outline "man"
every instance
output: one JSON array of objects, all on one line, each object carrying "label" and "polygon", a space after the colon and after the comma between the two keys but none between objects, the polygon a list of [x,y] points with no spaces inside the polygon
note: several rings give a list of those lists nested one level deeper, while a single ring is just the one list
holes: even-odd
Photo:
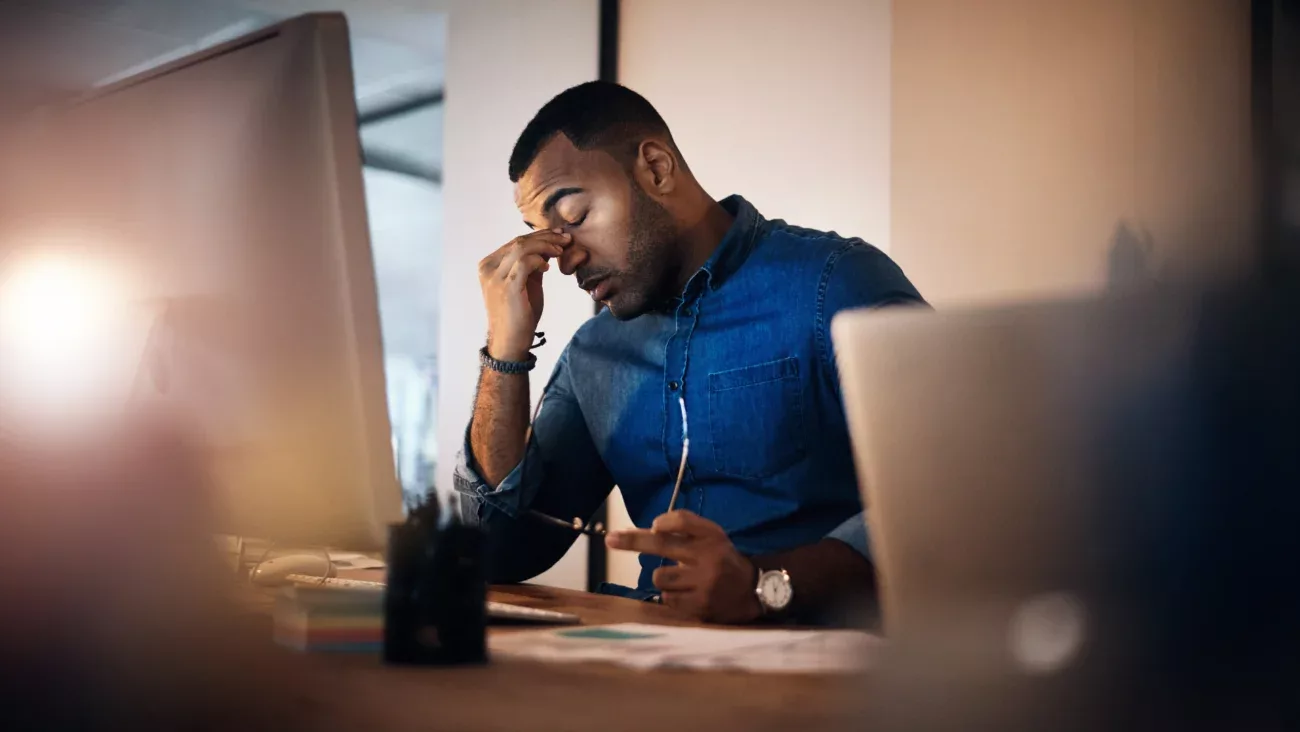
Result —
[{"label": "man", "polygon": [[[641,552],[642,573],[635,596],[659,600],[699,619],[733,623],[817,613],[875,584],[829,333],[830,318],[840,309],[924,302],[890,258],[864,242],[767,220],[738,195],[716,202],[694,178],[663,120],[646,99],[615,83],[591,82],[565,91],[542,108],[522,133],[509,162],[517,206],[533,233],[515,239],[484,259],[478,268],[490,326],[475,408],[455,482],[465,512],[489,531],[493,581],[521,581],[548,569],[574,541],[577,532],[542,519],[588,518],[617,484],[637,529],[608,535],[609,548]],[[553,261],[606,309],[578,330],[558,361],[530,431],[528,370],[535,361],[530,352],[542,311],[542,279]]]}]

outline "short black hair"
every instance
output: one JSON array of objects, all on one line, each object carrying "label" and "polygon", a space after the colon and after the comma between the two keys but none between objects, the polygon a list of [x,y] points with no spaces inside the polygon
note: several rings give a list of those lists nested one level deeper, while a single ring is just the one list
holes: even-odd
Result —
[{"label": "short black hair", "polygon": [[565,90],[542,107],[524,129],[515,145],[509,161],[510,181],[517,182],[534,161],[542,148],[558,134],[564,134],[579,150],[604,149],[626,164],[633,160],[641,141],[648,135],[663,135],[671,142],[671,135],[665,122],[648,100],[630,89],[619,84],[605,81],[591,81]]}]

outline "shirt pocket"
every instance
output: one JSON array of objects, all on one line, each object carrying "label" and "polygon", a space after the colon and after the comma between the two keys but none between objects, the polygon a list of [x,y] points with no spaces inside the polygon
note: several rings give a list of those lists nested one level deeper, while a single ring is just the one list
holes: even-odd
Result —
[{"label": "shirt pocket", "polygon": [[709,404],[710,434],[716,468],[720,473],[740,478],[757,479],[774,475],[803,458],[806,451],[804,437],[803,399],[798,359],[793,357],[742,368],[709,374]]}]

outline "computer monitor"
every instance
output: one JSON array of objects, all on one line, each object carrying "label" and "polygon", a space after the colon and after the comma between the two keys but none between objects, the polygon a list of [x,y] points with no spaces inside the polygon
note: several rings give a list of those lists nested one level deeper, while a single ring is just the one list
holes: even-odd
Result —
[{"label": "computer monitor", "polygon": [[[21,148],[22,176],[0,246],[0,304],[9,293],[8,332],[34,331],[28,348],[9,347],[20,355],[54,347],[77,300],[96,316],[88,359],[45,355],[10,394],[68,393],[87,386],[86,372],[130,376],[96,380],[92,387],[125,399],[161,401],[188,416],[210,451],[219,533],[270,540],[281,546],[374,549],[384,544],[387,525],[403,518],[387,409],[375,275],[368,235],[348,30],[341,13],[301,16],[95,91],[26,126]],[[104,317],[107,302],[130,318],[112,322]],[[15,365],[0,375],[12,383],[23,375]],[[10,409],[10,429],[24,414]],[[112,280],[113,288],[86,287]]]}]

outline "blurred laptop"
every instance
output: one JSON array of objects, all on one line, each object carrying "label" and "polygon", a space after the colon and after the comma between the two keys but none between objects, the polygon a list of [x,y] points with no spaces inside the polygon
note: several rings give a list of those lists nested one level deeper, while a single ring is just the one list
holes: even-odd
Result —
[{"label": "blurred laptop", "polygon": [[[885,633],[891,638],[892,657],[871,687],[871,717],[881,729],[1070,729],[1163,728],[1171,721],[1226,719],[1255,706],[1239,706],[1241,698],[1258,698],[1282,672],[1274,656],[1252,655],[1251,646],[1278,615],[1277,584],[1255,585],[1244,579],[1271,557],[1275,569],[1291,563],[1272,553],[1287,531],[1279,509],[1296,504],[1290,497],[1273,509],[1263,480],[1233,486],[1240,465],[1273,459],[1279,474],[1295,467],[1268,420],[1294,431],[1295,390],[1272,364],[1272,345],[1285,344],[1295,365],[1294,324],[1251,331],[1242,324],[1268,322],[1245,314],[1278,312],[1254,295],[1212,299],[1171,292],[945,312],[902,309],[848,312],[836,318],[832,331],[880,588]],[[1249,396],[1270,387],[1276,413],[1259,413]],[[1232,439],[1249,433],[1255,447]]]}]

